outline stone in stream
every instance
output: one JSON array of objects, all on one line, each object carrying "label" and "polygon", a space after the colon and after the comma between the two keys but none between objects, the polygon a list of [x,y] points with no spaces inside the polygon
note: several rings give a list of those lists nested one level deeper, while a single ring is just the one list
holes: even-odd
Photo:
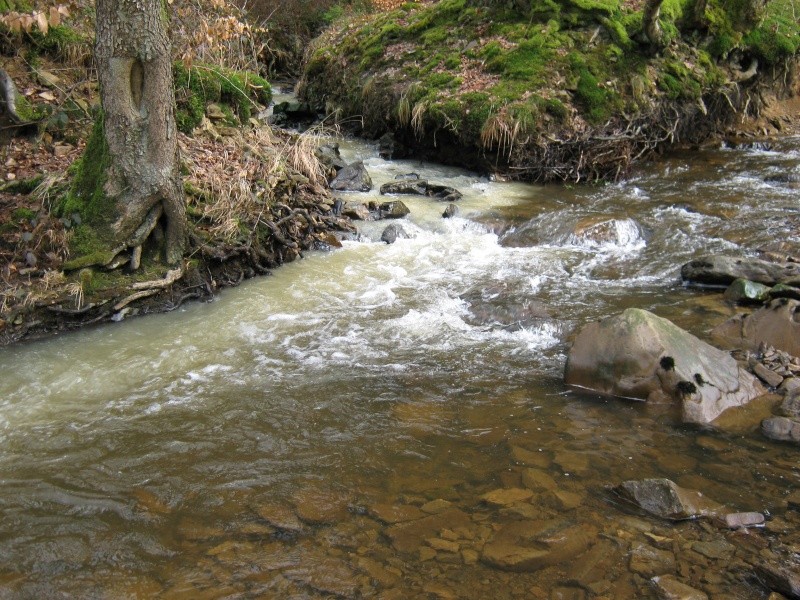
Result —
[{"label": "stone in stream", "polygon": [[622,314],[588,325],[581,330],[568,354],[564,380],[569,385],[630,399],[656,401],[680,401],[682,408],[683,420],[690,423],[709,424],[728,408],[743,405],[764,393],[764,389],[754,376],[742,369],[730,355],[700,340],[667,320],[641,309],[627,309]]},{"label": "stone in stream", "polygon": [[762,432],[764,436],[774,440],[800,443],[800,388],[787,393],[779,409],[780,415],[771,417],[762,421],[761,426]]},{"label": "stone in stream", "polygon": [[596,528],[586,523],[578,525],[556,520],[535,521],[534,520],[512,522],[502,527],[488,540],[483,549],[481,557],[482,562],[499,569],[520,572],[528,572],[574,560],[588,549],[596,538]]},{"label": "stone in stream", "polygon": [[328,524],[346,520],[348,513],[348,503],[345,496],[336,492],[318,488],[313,486],[298,490],[294,495],[293,500],[296,514],[302,521],[313,525]]},{"label": "stone in stream", "polygon": [[725,512],[723,506],[706,498],[700,492],[682,488],[668,479],[647,479],[643,480],[629,480],[614,488],[614,492],[620,497],[653,515],[665,519],[675,521],[703,517],[716,516]]},{"label": "stone in stream", "polygon": [[678,578],[670,574],[655,576],[650,580],[658,596],[659,600],[708,600],[707,594],[681,582]]},{"label": "stone in stream", "polygon": [[763,584],[769,589],[784,595],[788,598],[796,599],[800,599],[800,574],[795,566],[774,563],[765,561],[757,565],[755,570],[756,575]]},{"label": "stone in stream", "polygon": [[724,293],[724,298],[731,303],[740,304],[759,304],[769,299],[770,293],[770,287],[766,285],[745,279],[740,278],[733,281],[728,287]]},{"label": "stone in stream", "polygon": [[675,556],[673,552],[659,549],[644,543],[639,543],[633,547],[630,554],[629,569],[633,572],[647,578],[659,575],[674,573],[676,568]]},{"label": "stone in stream", "polygon": [[430,183],[425,180],[418,180],[404,179],[383,184],[380,189],[381,195],[392,194],[400,194],[421,195],[431,197],[448,202],[453,202],[461,199],[462,195],[459,191],[451,187],[438,184]]},{"label": "stone in stream", "polygon": [[779,283],[771,288],[769,291],[770,298],[790,298],[796,300],[800,300],[800,287],[783,283]]},{"label": "stone in stream", "polygon": [[393,244],[399,239],[407,239],[410,237],[402,226],[398,224],[391,224],[385,228],[381,235],[381,241],[382,241],[388,244]]},{"label": "stone in stream", "polygon": [[426,540],[444,529],[456,530],[467,529],[474,527],[469,515],[458,509],[453,508],[436,514],[432,514],[416,520],[394,524],[386,528],[384,532],[396,550],[406,553],[414,553],[419,551],[422,546],[429,547]]},{"label": "stone in stream", "polygon": [[371,216],[370,212],[367,206],[363,204],[352,204],[348,203],[343,206],[341,213],[344,216],[354,220],[370,220]]},{"label": "stone in stream", "polygon": [[315,151],[315,155],[321,164],[330,172],[337,172],[345,168],[348,164],[341,157],[338,144],[335,143],[331,144],[325,144],[318,147]]},{"label": "stone in stream", "polygon": [[714,339],[741,348],[754,350],[763,344],[788,353],[794,356],[800,356],[800,301],[787,298],[777,298],[750,315],[738,315],[721,324],[712,330],[711,334]]},{"label": "stone in stream", "polygon": [[515,488],[505,488],[491,491],[481,496],[481,500],[487,504],[498,507],[509,506],[518,502],[522,502],[529,499],[533,496],[533,492],[527,489]]},{"label": "stone in stream", "polygon": [[705,285],[728,286],[735,280],[740,278],[768,285],[774,285],[790,278],[800,276],[800,264],[792,263],[775,263],[753,258],[718,256],[706,256],[691,261],[683,265],[681,269],[681,276],[684,282]]},{"label": "stone in stream", "polygon": [[398,201],[387,202],[380,204],[379,209],[381,218],[388,219],[400,219],[408,215],[411,211],[403,202],[398,200]]},{"label": "stone in stream", "polygon": [[334,179],[330,182],[329,187],[333,190],[340,191],[367,192],[372,189],[372,181],[361,160],[348,165],[339,171]]},{"label": "stone in stream", "polygon": [[451,218],[456,217],[459,213],[459,209],[457,205],[450,203],[445,209],[442,215],[443,218]]}]

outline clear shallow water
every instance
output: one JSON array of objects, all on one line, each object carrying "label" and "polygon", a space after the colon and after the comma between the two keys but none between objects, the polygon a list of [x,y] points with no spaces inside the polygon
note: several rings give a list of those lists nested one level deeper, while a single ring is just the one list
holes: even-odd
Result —
[{"label": "clear shallow water", "polygon": [[[387,222],[363,224],[361,240],[330,254],[315,254],[222,294],[215,302],[0,351],[0,597],[364,597],[547,598],[563,589],[599,598],[654,597],[646,572],[630,561],[637,544],[652,544],[652,535],[673,537],[686,546],[723,535],[692,523],[671,526],[618,507],[606,488],[629,478],[669,477],[737,510],[781,510],[781,499],[799,482],[792,448],[762,440],[757,432],[702,432],[682,426],[673,409],[575,394],[563,386],[562,373],[569,335],[584,323],[635,306],[651,309],[700,335],[730,312],[707,294],[684,290],[677,281],[680,264],[705,252],[749,253],[764,243],[796,235],[800,214],[796,188],[765,182],[765,177],[800,168],[799,140],[785,140],[771,152],[725,149],[646,164],[624,183],[583,189],[490,182],[463,171],[411,161],[384,162],[370,146],[349,142],[342,150],[348,160],[363,158],[377,187],[399,174],[413,172],[464,191],[458,219],[440,219],[445,205],[429,199],[402,197],[413,213],[401,223],[411,237],[389,245],[376,241]],[[484,546],[501,528],[533,520],[578,525],[587,533],[590,558],[556,561],[533,572],[511,574],[479,561]],[[754,550],[740,543],[732,558],[715,559],[677,550],[672,570],[713,597],[760,597],[761,590],[743,581]],[[480,496],[497,488],[530,487],[536,494],[518,506],[488,506]],[[396,524],[384,507],[416,513]],[[536,307],[509,325],[506,315],[522,306]],[[436,513],[420,510],[436,499],[451,503]],[[545,487],[531,485],[531,470],[547,476]],[[380,198],[375,194],[351,194],[354,202]],[[578,565],[596,564],[598,573],[584,573]]]}]

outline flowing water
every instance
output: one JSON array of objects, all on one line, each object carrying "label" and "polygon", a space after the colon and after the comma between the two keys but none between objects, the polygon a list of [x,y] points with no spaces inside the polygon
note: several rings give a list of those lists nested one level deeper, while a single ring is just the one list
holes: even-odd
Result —
[{"label": "flowing water", "polygon": [[[641,167],[625,183],[596,187],[560,187],[491,182],[460,170],[410,161],[384,162],[369,145],[352,142],[342,149],[347,159],[363,158],[377,186],[409,171],[464,191],[457,218],[441,219],[444,205],[427,198],[403,197],[413,212],[401,224],[409,236],[390,245],[378,241],[387,222],[364,223],[358,239],[333,252],[315,254],[222,294],[211,303],[0,350],[0,598],[326,598],[655,598],[649,577],[670,572],[714,598],[766,598],[767,592],[749,579],[753,558],[779,534],[770,529],[731,535],[703,522],[665,523],[618,504],[608,488],[631,478],[668,477],[736,510],[785,511],[785,496],[800,482],[795,449],[762,438],[756,428],[733,433],[684,427],[673,408],[579,394],[564,387],[562,375],[570,335],[583,324],[632,306],[649,309],[700,335],[732,312],[714,293],[683,289],[678,278],[679,265],[703,252],[750,253],[760,245],[796,235],[800,214],[797,189],[764,179],[800,170],[800,140],[788,138],[767,149],[722,149],[669,158]],[[510,573],[483,561],[484,546],[507,531],[535,523],[580,540],[527,572]],[[481,497],[497,489],[528,489],[519,500]],[[375,194],[349,194],[350,201],[381,199]]]}]

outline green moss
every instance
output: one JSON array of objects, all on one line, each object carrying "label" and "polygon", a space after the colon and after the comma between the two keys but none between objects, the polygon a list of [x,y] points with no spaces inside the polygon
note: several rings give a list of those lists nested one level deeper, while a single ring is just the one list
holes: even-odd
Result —
[{"label": "green moss", "polygon": [[22,222],[30,221],[36,218],[36,212],[27,208],[21,207],[16,209],[12,213],[12,217],[15,221]]},{"label": "green moss", "polygon": [[15,11],[18,12],[29,12],[33,10],[32,4],[26,0],[0,0],[0,13]]},{"label": "green moss", "polygon": [[78,160],[75,166],[76,172],[70,189],[66,197],[59,206],[57,211],[60,216],[78,213],[88,226],[100,225],[112,215],[114,208],[113,203],[103,191],[107,176],[106,172],[110,164],[110,157],[106,140],[103,129],[103,119],[102,115],[96,120],[83,154]]},{"label": "green moss", "polygon": [[241,72],[200,64],[187,68],[179,62],[174,64],[173,72],[176,95],[176,122],[179,130],[186,134],[199,125],[205,113],[206,106],[210,103],[217,103],[230,114],[231,124],[246,122],[251,116],[253,107],[257,104],[268,105],[272,96],[270,84],[259,76],[251,73]]},{"label": "green moss", "polygon": [[46,104],[36,105],[32,104],[26,97],[20,94],[17,94],[16,99],[16,108],[18,116],[23,122],[30,123],[41,121],[43,119],[49,114],[50,107]]},{"label": "green moss", "polygon": [[84,45],[88,47],[91,42],[90,39],[73,29],[65,25],[59,25],[57,26],[49,27],[47,33],[43,34],[38,28],[32,30],[27,34],[34,48],[39,52],[58,58],[64,58],[69,48],[78,45]]},{"label": "green moss", "polygon": [[[42,181],[44,177],[43,175],[37,175],[28,179],[17,180],[7,184],[3,187],[3,191],[7,193],[23,195],[30,194]],[[28,209],[18,209],[23,211]],[[14,214],[16,215],[16,210]]]}]

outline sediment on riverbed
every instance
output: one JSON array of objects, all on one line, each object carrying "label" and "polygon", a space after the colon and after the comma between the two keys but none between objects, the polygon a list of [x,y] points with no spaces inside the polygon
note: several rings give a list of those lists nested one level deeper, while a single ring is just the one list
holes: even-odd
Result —
[{"label": "sediment on riverbed", "polygon": [[[673,145],[697,145],[730,130],[745,117],[758,117],[770,96],[786,96],[797,92],[798,27],[786,2],[771,2],[758,23],[747,24],[734,8],[710,1],[703,15],[695,15],[681,3],[673,3],[662,11],[661,24],[666,33],[661,44],[654,45],[643,32],[641,9],[633,2],[551,2],[528,9],[510,9],[497,3],[448,0],[434,3],[407,3],[390,12],[337,23],[320,37],[310,49],[299,91],[302,97],[367,137],[383,138],[386,156],[416,156],[527,181],[583,182],[623,178],[632,163]],[[781,126],[767,123],[768,133],[779,131]]]}]

